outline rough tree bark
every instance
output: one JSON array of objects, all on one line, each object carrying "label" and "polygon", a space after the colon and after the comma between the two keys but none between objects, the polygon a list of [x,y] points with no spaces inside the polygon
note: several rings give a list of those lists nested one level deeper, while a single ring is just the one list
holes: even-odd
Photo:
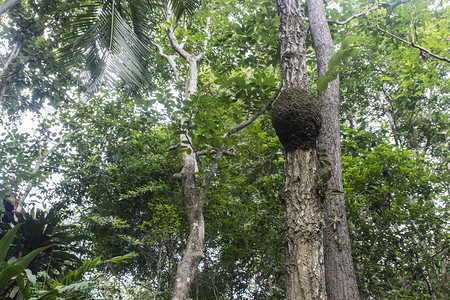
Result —
[{"label": "rough tree bark", "polygon": [[[324,197],[325,219],[326,225],[324,231],[324,246],[325,270],[327,293],[329,299],[359,299],[351,254],[351,244],[349,236],[346,215],[344,194],[338,193],[325,193]],[[320,150],[325,150],[330,165],[324,165],[319,170],[321,175],[331,172],[331,177],[327,184],[328,191],[333,190],[343,191],[340,149],[339,79],[329,83],[327,91],[319,92],[319,106],[323,121],[318,141]],[[306,0],[310,28],[318,65],[318,75],[322,76],[326,73],[331,56],[335,51],[331,35],[326,18],[323,0]]]},{"label": "rough tree bark", "polygon": [[[322,235],[323,223],[322,204],[317,192],[318,176],[317,177],[318,159],[315,138],[306,145],[299,147],[289,145],[296,142],[291,139],[301,139],[301,134],[282,137],[283,130],[290,126],[289,121],[282,124],[276,124],[275,116],[280,113],[280,100],[285,90],[294,87],[304,91],[304,97],[309,97],[309,89],[306,68],[306,30],[303,23],[304,16],[297,0],[277,0],[277,6],[279,21],[279,39],[281,51],[281,61],[280,65],[283,87],[283,91],[273,108],[272,115],[274,127],[286,151],[285,157],[284,184],[280,194],[281,201],[285,204],[285,232],[284,243],[286,258],[286,278],[287,284],[286,299],[326,299],[326,292],[323,259],[323,239]],[[291,101],[285,102],[285,106],[295,106],[295,98]],[[297,115],[309,114],[305,111],[297,111]]]}]

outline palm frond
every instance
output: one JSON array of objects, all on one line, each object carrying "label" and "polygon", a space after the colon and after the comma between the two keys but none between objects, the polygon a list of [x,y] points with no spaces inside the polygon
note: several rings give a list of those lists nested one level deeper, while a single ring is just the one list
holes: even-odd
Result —
[{"label": "palm frond", "polygon": [[138,37],[131,26],[125,21],[120,3],[118,0],[105,1],[101,9],[99,10],[96,23],[92,26],[80,37],[76,41],[74,45],[74,49],[80,51],[85,50],[87,54],[86,61],[86,66],[89,73],[88,89],[88,93],[95,92],[101,83],[115,83],[120,79],[133,86],[141,86],[145,84],[147,80],[148,68],[148,63],[152,56],[148,48]]},{"label": "palm frond", "polygon": [[170,0],[169,3],[174,13],[176,20],[180,20],[179,19],[183,14],[192,15],[199,7],[201,3],[201,0]]},{"label": "palm frond", "polygon": [[105,0],[103,1],[94,1],[87,5],[79,6],[78,11],[84,11],[75,17],[70,31],[65,38],[66,46],[61,49],[61,61],[67,66],[85,64],[86,70],[82,72],[84,83],[88,86],[87,93],[92,94],[103,84],[114,85],[121,79],[126,85],[134,87],[142,87],[148,85],[152,74],[151,65],[155,52],[150,50],[150,39],[149,34],[153,31],[157,24],[164,20],[165,7],[169,3],[177,20],[184,14],[193,14],[200,4],[200,0],[133,0],[129,1],[113,0]]}]

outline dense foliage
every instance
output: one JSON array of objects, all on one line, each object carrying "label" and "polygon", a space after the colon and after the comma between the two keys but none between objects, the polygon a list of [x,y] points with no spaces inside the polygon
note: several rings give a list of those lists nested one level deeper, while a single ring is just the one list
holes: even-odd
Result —
[{"label": "dense foliage", "polygon": [[[172,1],[176,17],[168,20],[160,1],[22,1],[1,16],[0,123],[0,177],[3,221],[1,235],[20,222],[15,238],[8,243],[1,271],[13,265],[16,258],[40,249],[30,264],[19,268],[1,295],[8,297],[47,295],[45,299],[114,299],[169,299],[173,288],[177,266],[186,246],[189,228],[180,180],[176,176],[183,167],[179,157],[186,151],[195,151],[198,158],[197,189],[201,189],[221,147],[225,150],[209,188],[203,212],[206,224],[204,254],[190,293],[195,299],[283,299],[285,294],[283,239],[283,205],[277,196],[282,183],[283,150],[266,111],[245,129],[229,134],[236,125],[249,120],[278,95],[280,78],[276,1]],[[448,27],[449,6],[443,1],[412,0],[403,2],[327,1],[329,23],[338,52],[329,68],[341,78],[341,126],[344,187],[356,274],[362,299],[444,299],[450,296],[449,275],[449,132]],[[198,91],[187,100],[182,99],[190,65],[175,52],[166,35],[170,28],[188,51],[202,57],[198,62]],[[317,80],[313,44],[308,36],[307,61],[311,90],[315,93],[324,79]],[[24,203],[26,209],[15,220],[11,211]],[[179,143],[182,134],[189,136],[190,145]],[[340,221],[338,217],[325,221],[327,227]]]}]

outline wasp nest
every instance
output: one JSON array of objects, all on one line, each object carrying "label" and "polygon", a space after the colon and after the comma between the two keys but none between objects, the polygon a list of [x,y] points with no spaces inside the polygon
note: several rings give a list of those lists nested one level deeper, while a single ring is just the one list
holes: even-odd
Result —
[{"label": "wasp nest", "polygon": [[282,91],[274,105],[272,111],[272,120],[273,126],[278,136],[280,141],[287,151],[292,151],[298,149],[306,150],[315,147],[317,138],[322,124],[322,119],[317,105],[308,92],[298,87],[291,87]]}]

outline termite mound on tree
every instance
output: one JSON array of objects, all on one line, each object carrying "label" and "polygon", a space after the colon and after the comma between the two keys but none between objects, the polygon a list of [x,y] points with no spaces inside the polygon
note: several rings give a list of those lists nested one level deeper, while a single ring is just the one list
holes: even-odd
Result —
[{"label": "termite mound on tree", "polygon": [[299,87],[291,87],[282,91],[279,96],[272,109],[272,123],[280,141],[287,151],[293,151],[297,149],[301,149],[306,150],[316,146],[316,141],[322,124],[322,120],[318,106],[307,91]]}]

